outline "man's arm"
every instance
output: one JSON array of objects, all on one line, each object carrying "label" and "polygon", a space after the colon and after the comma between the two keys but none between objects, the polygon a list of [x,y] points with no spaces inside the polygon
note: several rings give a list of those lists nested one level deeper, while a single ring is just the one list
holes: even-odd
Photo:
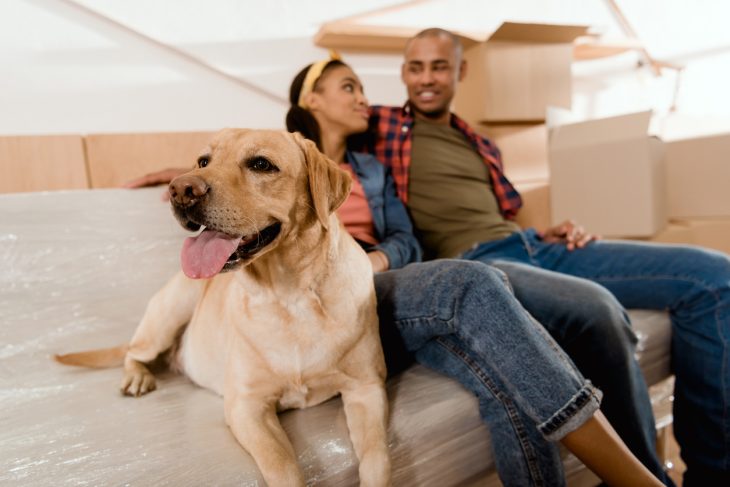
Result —
[{"label": "man's arm", "polygon": [[125,182],[121,187],[128,188],[138,188],[163,184],[168,184],[176,177],[189,171],[189,168],[168,168],[163,170],[147,174],[141,177]]}]

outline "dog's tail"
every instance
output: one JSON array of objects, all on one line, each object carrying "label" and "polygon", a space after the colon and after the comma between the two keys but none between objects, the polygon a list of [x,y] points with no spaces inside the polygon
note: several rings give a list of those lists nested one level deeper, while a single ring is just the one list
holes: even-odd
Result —
[{"label": "dog's tail", "polygon": [[60,355],[58,354],[54,355],[54,359],[58,362],[67,365],[80,366],[94,368],[103,368],[118,367],[123,365],[125,356],[129,347],[125,344],[116,347],[64,354]]}]

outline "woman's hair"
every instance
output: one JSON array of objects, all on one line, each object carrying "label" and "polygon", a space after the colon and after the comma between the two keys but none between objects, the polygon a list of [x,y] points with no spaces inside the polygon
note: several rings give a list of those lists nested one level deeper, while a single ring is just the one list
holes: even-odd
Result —
[{"label": "woman's hair", "polygon": [[[321,136],[319,124],[310,111],[300,106],[299,103],[300,96],[307,73],[313,65],[310,64],[299,72],[294,78],[290,87],[290,92],[289,96],[290,106],[286,116],[286,128],[291,132],[300,132],[304,137],[314,141],[318,148],[322,151],[321,142]],[[326,64],[317,80],[316,79],[311,91],[316,91],[318,80],[324,76],[328,70],[340,66],[348,66],[340,60],[333,59]]]}]

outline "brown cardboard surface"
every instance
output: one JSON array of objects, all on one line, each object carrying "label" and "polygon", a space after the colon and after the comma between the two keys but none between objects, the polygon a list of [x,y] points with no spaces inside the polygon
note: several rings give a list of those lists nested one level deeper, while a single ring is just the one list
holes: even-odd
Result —
[{"label": "brown cardboard surface", "polygon": [[695,244],[695,238],[689,226],[687,225],[675,222],[670,222],[662,229],[657,233],[650,237],[645,238],[644,240],[661,243],[682,244]]},{"label": "brown cardboard surface", "polygon": [[[402,53],[408,40],[422,29],[413,27],[372,25],[336,21],[322,24],[313,39],[315,45],[325,48],[344,50],[367,51]],[[488,36],[483,33],[461,32],[454,32],[461,40],[464,50],[486,40]]]},{"label": "brown cardboard surface", "polygon": [[647,240],[654,242],[698,245],[730,254],[730,218],[717,218],[715,219],[696,219],[676,220],[672,221],[663,229],[658,233]]},{"label": "brown cardboard surface", "polygon": [[670,141],[666,143],[666,157],[668,212],[670,218],[715,217],[730,217],[730,132],[724,134]]},{"label": "brown cardboard surface", "polygon": [[684,222],[688,224],[694,236],[694,243],[715,250],[730,254],[730,219],[713,219],[702,220],[697,219]]},{"label": "brown cardboard surface", "polygon": [[118,187],[126,181],[148,173],[171,167],[194,167],[198,155],[212,137],[213,132],[181,132],[177,133],[104,134],[94,134],[86,137],[87,151],[91,187],[96,188]]},{"label": "brown cardboard surface", "polygon": [[366,50],[402,52],[408,39],[417,33],[419,29],[402,27],[378,26],[338,22],[330,22],[322,25],[314,37],[314,42],[318,47],[346,50]]},{"label": "brown cardboard surface", "polygon": [[516,182],[515,186],[517,190],[521,195],[523,202],[523,206],[517,214],[516,221],[522,228],[534,227],[539,230],[545,230],[550,227],[551,223],[550,198],[550,184],[548,180],[543,181],[523,182]]},{"label": "brown cardboard surface", "polygon": [[547,152],[547,129],[545,124],[474,124],[473,126],[479,134],[487,137],[497,146],[501,153],[506,176],[512,183],[539,181],[547,181],[549,177],[549,172]]},{"label": "brown cardboard surface", "polygon": [[652,236],[666,225],[665,182],[664,168],[662,163],[663,145],[660,140],[646,135],[651,112],[641,112],[622,116],[552,127],[549,134],[549,156],[551,187],[551,216],[553,224],[572,218],[594,233],[610,237]]},{"label": "brown cardboard surface", "polygon": [[12,136],[0,137],[0,193],[79,189],[85,189],[90,187],[86,172],[83,140],[80,135],[50,135],[48,136]]},{"label": "brown cardboard surface", "polygon": [[505,41],[535,43],[571,43],[578,37],[586,34],[588,27],[584,26],[570,25],[541,24],[527,23],[504,22],[492,35],[488,37],[488,41]]},{"label": "brown cardboard surface", "polygon": [[467,63],[466,77],[461,83],[454,100],[455,110],[469,120],[491,122],[544,121],[547,105],[570,108],[572,96],[571,64],[573,52],[572,39],[586,31],[586,27],[528,24],[505,23],[485,42],[481,42],[465,50],[464,57]]},{"label": "brown cardboard surface", "polygon": [[[423,29],[413,27],[377,25],[338,21],[323,23],[313,38],[315,45],[325,48],[385,51],[402,51],[408,39]],[[491,33],[485,32],[453,32],[460,37],[465,49],[487,41],[499,41],[537,43],[570,43],[587,32],[588,26],[504,22],[497,30]]]},{"label": "brown cardboard surface", "polygon": [[467,75],[461,83],[454,99],[455,109],[469,119],[492,122],[531,121],[544,121],[546,107],[550,105],[568,108],[571,106],[572,88],[570,65],[573,47],[569,44],[490,43],[486,42],[475,46],[465,51],[464,58],[468,62]]}]

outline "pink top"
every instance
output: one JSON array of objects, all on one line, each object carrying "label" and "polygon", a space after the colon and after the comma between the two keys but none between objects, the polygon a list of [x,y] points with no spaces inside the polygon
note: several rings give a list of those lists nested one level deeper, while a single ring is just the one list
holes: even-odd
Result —
[{"label": "pink top", "polygon": [[346,230],[355,238],[366,243],[374,245],[379,243],[375,235],[372,216],[364,190],[357,176],[348,163],[341,163],[340,168],[347,171],[351,175],[353,182],[350,196],[346,200],[337,211],[338,216],[345,226]]}]

